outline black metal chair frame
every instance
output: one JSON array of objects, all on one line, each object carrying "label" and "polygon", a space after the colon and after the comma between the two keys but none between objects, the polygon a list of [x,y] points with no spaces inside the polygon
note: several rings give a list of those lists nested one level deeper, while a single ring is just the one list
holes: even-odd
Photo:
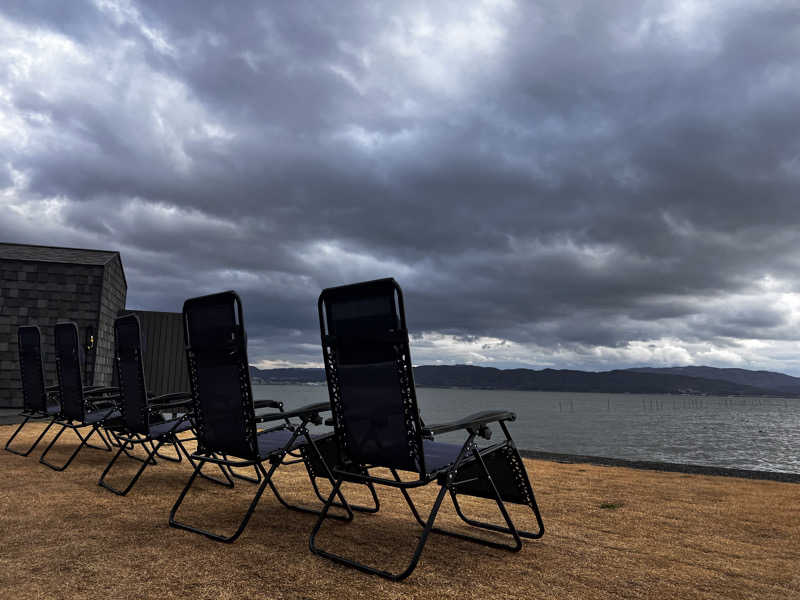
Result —
[{"label": "black metal chair frame", "polygon": [[[280,493],[272,477],[277,468],[283,464],[288,464],[284,460],[295,446],[295,441],[301,438],[319,455],[324,464],[321,454],[307,427],[308,422],[320,422],[319,413],[330,409],[327,403],[320,403],[301,408],[297,410],[256,417],[261,423],[299,417],[301,423],[282,427],[292,432],[284,446],[266,456],[260,456],[250,459],[241,459],[214,452],[196,452],[190,456],[196,463],[193,473],[172,508],[169,521],[171,526],[201,534],[214,540],[228,543],[232,543],[242,534],[264,491],[268,486],[281,505],[295,511],[319,515],[321,511],[306,507],[289,503]],[[216,533],[178,521],[175,517],[180,506],[200,471],[205,463],[216,464],[228,469],[255,468],[257,473],[254,483],[259,483],[245,514],[234,533],[227,536]],[[344,499],[341,493],[336,493],[341,502],[334,505],[343,507],[347,514],[343,516],[336,515],[331,518],[342,520],[352,520],[352,509]],[[265,469],[263,462],[270,462],[270,469]],[[241,479],[252,480],[239,475]],[[329,480],[333,481],[332,473]],[[311,482],[316,486],[312,477]]]},{"label": "black metal chair frame", "polygon": [[[303,513],[320,514],[319,510],[292,504],[282,497],[272,478],[275,471],[284,461],[297,463],[296,454],[289,454],[298,448],[297,440],[305,439],[305,449],[310,448],[327,471],[324,475],[333,485],[333,476],[308,429],[308,423],[322,424],[320,413],[330,410],[328,403],[319,403],[284,412],[280,403],[265,401],[278,406],[279,412],[255,415],[255,405],[264,406],[264,402],[253,403],[241,300],[235,292],[230,291],[187,300],[184,304],[184,333],[198,438],[198,448],[190,457],[197,465],[170,512],[169,522],[171,526],[200,534],[217,541],[232,543],[242,534],[267,486],[284,507]],[[245,456],[237,456],[228,450],[208,444],[204,438],[205,419],[200,398],[200,377],[203,367],[199,363],[196,350],[193,346],[189,313],[195,305],[200,306],[204,303],[230,303],[235,311],[235,323],[228,335],[232,335],[233,339],[226,338],[224,347],[215,349],[236,358],[238,369],[238,384],[245,430],[252,431],[252,439],[243,441],[250,449]],[[256,478],[235,474],[238,478],[259,484],[252,499],[235,532],[227,536],[197,527],[177,520],[176,515],[189,490],[206,463],[216,464],[234,475],[234,469],[253,467],[256,472]],[[279,431],[287,431],[291,434],[283,446],[263,455],[258,452],[256,439],[260,435],[267,435]],[[347,513],[331,517],[340,520],[352,520],[352,511],[341,492],[337,492],[338,503]],[[309,469],[309,474],[318,497],[323,500],[314,480],[315,474]],[[260,432],[256,432],[256,424],[276,424]],[[270,462],[270,469],[265,469],[263,462]],[[291,419],[300,419],[297,424]]]},{"label": "black metal chair frame", "polygon": [[[56,471],[64,471],[72,462],[81,450],[85,447],[107,451],[111,451],[114,444],[112,440],[107,439],[103,432],[103,422],[91,423],[86,423],[58,416],[52,424],[62,427],[51,440],[40,457],[39,462]],[[59,466],[45,460],[46,456],[63,433],[68,429],[73,431],[81,442],[66,461]],[[107,409],[106,418],[111,417],[116,409],[105,404],[107,402],[113,402],[113,396],[107,396],[96,401],[87,398],[88,407],[94,410],[102,410]],[[100,446],[88,443],[93,433],[97,433],[104,445]],[[91,428],[87,435],[81,435],[80,430],[87,427]],[[113,392],[107,391],[98,391],[97,394],[102,395]]]},{"label": "black metal chair frame", "polygon": [[[175,420],[173,427],[159,435],[150,435],[150,417],[168,410],[175,411],[185,406],[191,398],[190,394],[183,392],[154,396],[148,392],[145,382],[141,348],[141,330],[138,317],[132,313],[114,320],[115,348],[114,362],[119,384],[119,406],[122,416],[106,424],[120,447],[101,474],[97,484],[121,496],[125,496],[137,482],[147,466],[156,464],[156,456],[168,461],[181,462],[181,450],[186,454],[186,450],[177,436],[177,431],[187,419],[186,415]],[[104,479],[123,453],[132,459],[141,462],[139,468],[123,489],[117,489]],[[160,454],[159,450],[164,443],[175,446],[176,457]],[[127,333],[133,338],[120,342],[119,326],[134,328]],[[130,453],[138,444],[145,452],[145,459]],[[134,381],[129,381],[125,374],[126,368],[135,371]],[[125,346],[125,352],[120,351],[121,346]]]},{"label": "black metal chair frame", "polygon": [[[51,428],[57,415],[57,410],[51,411],[48,407],[48,399],[57,397],[58,385],[46,387],[43,366],[41,347],[41,333],[38,326],[29,325],[18,327],[18,343],[21,387],[23,398],[23,411],[18,415],[24,418],[6,443],[4,449],[9,452],[22,456],[28,456],[35,448]],[[30,420],[38,421],[49,418],[49,423],[27,450],[17,450],[11,447],[12,442]]]},{"label": "black metal chair frame", "polygon": [[[280,465],[304,464],[313,490],[320,502],[324,504],[327,500],[320,490],[317,479],[321,477],[330,480],[328,476],[329,465],[332,461],[330,452],[336,450],[334,440],[333,447],[326,451],[322,447],[328,447],[333,438],[333,434],[320,438],[314,438],[314,447],[309,444],[286,452]],[[353,511],[365,513],[377,513],[380,508],[380,502],[373,484],[365,483],[373,506],[364,506],[350,502],[349,506]],[[256,477],[238,474],[235,470],[236,466],[228,466],[227,470],[232,477],[256,484],[262,481],[261,473],[255,466]],[[271,400],[254,400],[255,409],[267,407],[276,408],[283,412],[283,403]],[[284,416],[285,424],[269,428],[261,431],[275,431],[291,427],[292,423]],[[327,412],[330,408],[326,403],[322,403],[317,406],[324,406],[323,411]],[[340,508],[345,508],[342,504],[334,501],[333,506]],[[319,424],[321,419],[312,418],[311,422]],[[275,492],[279,502],[283,503],[282,497]],[[328,419],[324,424],[332,426],[332,421]],[[221,454],[223,458],[227,459],[227,455]],[[313,514],[319,514],[317,510]]]},{"label": "black metal chair frame", "polygon": [[[123,417],[106,424],[119,444],[119,448],[105,468],[97,484],[121,496],[126,495],[134,486],[148,465],[157,465],[156,457],[172,462],[182,462],[181,452],[195,466],[184,443],[197,437],[181,439],[178,434],[191,428],[189,408],[191,397],[190,392],[177,392],[155,396],[148,392],[145,379],[142,351],[140,322],[137,315],[132,313],[115,319],[115,363],[119,385],[119,407]],[[106,481],[106,477],[123,453],[141,464],[124,488],[118,489]],[[174,419],[173,427],[155,436],[151,432],[151,418],[165,412],[183,412],[180,416]],[[176,457],[160,454],[163,445],[174,446]],[[228,474],[223,470],[226,482],[202,475],[210,480],[226,485],[233,484]],[[147,455],[142,458],[131,453],[139,445]]]},{"label": "black metal chair frame", "polygon": [[[292,461],[284,461],[284,464],[304,462],[314,491],[321,504],[327,503],[327,498],[323,496],[316,481],[319,476],[331,481],[329,476],[333,473],[329,465],[336,464],[338,457],[338,448],[334,433],[321,439],[314,439],[314,446],[308,445],[299,448],[300,458]],[[350,508],[355,512],[373,514],[378,512],[380,508],[380,502],[375,487],[370,481],[356,483],[363,483],[370,495],[372,506],[366,506],[349,502]],[[338,502],[334,502],[333,506],[340,508],[345,508]],[[332,419],[327,419],[325,425],[332,425]],[[366,475],[366,470],[361,472]],[[330,407],[326,404],[326,410]]]},{"label": "black metal chair frame", "polygon": [[[539,539],[544,533],[544,525],[527,473],[505,423],[516,419],[514,413],[506,411],[487,411],[474,414],[454,422],[425,427],[419,417],[412,371],[402,291],[393,278],[323,290],[318,305],[323,352],[336,434],[343,462],[332,468],[336,481],[310,536],[309,547],[313,553],[347,566],[394,581],[404,580],[415,569],[431,532],[514,552],[521,550],[524,539]],[[353,442],[346,429],[343,392],[338,372],[339,339],[329,331],[330,315],[328,303],[339,294],[358,293],[360,289],[373,290],[377,288],[393,290],[397,324],[394,330],[363,337],[360,341],[366,345],[372,342],[391,343],[396,354],[395,365],[403,399],[409,443],[409,453],[406,468],[381,464],[361,464],[350,457],[347,447]],[[334,497],[344,481],[377,484],[400,490],[422,532],[407,567],[402,571],[394,572],[374,567],[318,547],[315,539],[325,520]],[[450,464],[433,471],[426,469],[423,439],[433,440],[436,435],[460,430],[466,431],[467,436],[456,457]],[[434,521],[448,492],[459,518],[469,525],[492,532],[512,536],[512,543],[503,543],[437,527]],[[494,500],[501,514],[505,525],[488,523],[466,516],[458,500],[459,494]],[[441,488],[427,517],[424,520],[407,490],[434,482]],[[537,521],[537,530],[533,532],[518,529],[512,520],[505,505],[508,501],[528,505]],[[510,475],[516,487],[514,493],[500,493],[488,461],[503,462],[506,475]],[[504,441],[480,448],[475,442],[478,437],[490,439],[490,423],[498,423],[505,437]],[[393,479],[369,475],[369,469],[377,466],[388,467]],[[418,474],[418,479],[403,481],[397,470],[409,470]]]},{"label": "black metal chair frame", "polygon": [[[64,471],[84,447],[108,451],[112,451],[112,445],[103,433],[104,420],[115,416],[118,387],[95,387],[87,388],[83,387],[80,365],[77,326],[73,321],[56,324],[56,361],[60,407],[59,413],[52,423],[61,427],[40,456],[39,462],[56,471]],[[68,459],[59,466],[49,462],[45,458],[61,435],[68,429],[74,432],[80,442]],[[87,409],[92,413],[103,412],[103,417],[92,422],[85,422]],[[104,446],[90,445],[89,440],[96,432]],[[68,334],[72,340],[61,349],[59,337]],[[84,436],[79,430],[90,427],[89,433]],[[65,383],[67,378],[71,379],[70,384]],[[65,356],[63,352],[68,352],[70,356]]]},{"label": "black metal chair frame", "polygon": [[[157,465],[156,457],[171,462],[180,463],[184,455],[194,469],[196,465],[191,454],[186,447],[186,443],[196,440],[190,413],[185,413],[176,419],[173,428],[157,436],[117,429],[113,430],[114,436],[119,444],[119,448],[101,474],[98,484],[118,495],[123,496],[127,495],[137,482],[148,465]],[[107,482],[106,478],[116,462],[124,452],[132,460],[142,463],[131,478],[125,488],[121,489],[116,488]],[[175,393],[154,397],[150,407],[151,415],[168,411],[178,411],[187,409],[186,401],[164,402],[173,397],[185,396],[185,393]],[[221,468],[225,480],[221,480],[201,472],[200,477],[229,488],[234,486],[231,477],[246,478]],[[178,428],[185,423],[189,423],[191,437],[180,437]],[[175,456],[166,455],[161,453],[163,446],[172,446],[175,450]],[[145,454],[145,458],[130,454],[137,446],[141,446]]]}]

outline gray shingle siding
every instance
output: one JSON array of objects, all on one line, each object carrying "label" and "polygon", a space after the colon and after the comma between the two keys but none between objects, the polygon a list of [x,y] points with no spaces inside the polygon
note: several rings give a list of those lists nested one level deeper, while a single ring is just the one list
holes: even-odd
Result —
[{"label": "gray shingle siding", "polygon": [[[113,318],[125,306],[126,286],[119,254],[115,252],[93,251],[0,244],[0,406],[21,406],[22,399],[20,391],[16,327],[25,324],[35,324],[41,328],[47,382],[52,385],[56,380],[54,359],[53,328],[58,320],[74,320],[78,326],[82,342],[87,327],[91,326],[96,333],[97,349],[95,356],[89,355],[88,368],[89,382],[98,385],[110,384],[113,346]],[[71,262],[54,262],[53,257],[67,257]]]},{"label": "gray shingle siding", "polygon": [[99,305],[99,315],[96,339],[97,348],[95,362],[94,385],[111,385],[113,376],[114,334],[113,326],[115,318],[125,308],[126,296],[126,289],[122,267],[119,255],[105,265],[102,290]]},{"label": "gray shingle siding", "polygon": [[119,254],[118,252],[101,250],[30,245],[22,244],[13,244],[0,242],[0,259],[36,262],[54,262],[59,263],[103,266]]}]

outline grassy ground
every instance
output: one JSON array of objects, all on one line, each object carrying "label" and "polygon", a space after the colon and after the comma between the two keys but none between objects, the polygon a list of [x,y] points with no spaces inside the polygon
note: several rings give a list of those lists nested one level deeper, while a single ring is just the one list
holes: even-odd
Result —
[{"label": "grassy ground", "polygon": [[[8,598],[215,598],[489,598],[800,598],[800,486],[793,484],[526,460],[547,528],[543,539],[526,543],[521,553],[514,554],[432,534],[418,568],[406,582],[395,584],[342,567],[310,554],[307,543],[314,517],[283,509],[267,491],[242,537],[230,546],[167,526],[168,512],[189,475],[188,465],[164,463],[149,468],[128,497],[117,497],[95,483],[110,454],[85,449],[66,472],[57,473],[37,463],[38,452],[26,459],[0,451],[0,596]],[[398,493],[380,490],[382,509],[378,515],[358,516],[352,524],[326,524],[319,538],[320,545],[388,567],[399,567],[410,554],[419,531]],[[233,528],[254,488],[244,483],[229,491],[202,481],[184,504],[180,517],[199,525]],[[299,502],[310,500],[310,487],[302,467],[279,468],[277,482],[287,497]],[[472,513],[496,519],[496,508],[481,500],[464,503]],[[51,457],[56,460],[75,447],[67,432]],[[441,524],[459,527],[450,503],[443,504]],[[430,507],[436,487],[414,493],[421,504]],[[117,483],[134,469],[131,463],[117,471]],[[0,426],[0,442],[5,443],[13,428]],[[520,524],[534,525],[531,516],[518,511]],[[32,441],[34,425],[19,442]],[[360,492],[351,489],[349,497],[357,501]]]}]

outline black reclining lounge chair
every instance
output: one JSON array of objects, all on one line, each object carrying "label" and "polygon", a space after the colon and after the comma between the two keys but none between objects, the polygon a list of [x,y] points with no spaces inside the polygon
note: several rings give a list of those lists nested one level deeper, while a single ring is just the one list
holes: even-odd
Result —
[{"label": "black reclining lounge chair", "polygon": [[[330,410],[329,403],[319,403],[291,411],[256,415],[252,394],[241,300],[235,292],[230,291],[187,300],[183,305],[184,331],[193,403],[193,414],[198,440],[197,450],[190,456],[196,463],[194,471],[170,512],[169,525],[204,535],[218,541],[233,542],[241,535],[267,485],[282,505],[295,510],[319,514],[318,510],[289,504],[279,493],[271,476],[290,452],[306,445],[306,451],[316,454],[324,472],[309,471],[310,478],[322,476],[332,482],[332,477],[315,441],[320,436],[312,436],[307,429],[308,423],[322,423],[320,413]],[[176,521],[176,513],[205,463],[217,464],[228,469],[254,467],[258,475],[253,480],[259,484],[252,500],[236,531],[226,536]],[[351,510],[338,493],[347,514],[333,518],[352,519]],[[261,423],[272,425],[269,429],[258,431],[256,426]],[[267,461],[271,464],[267,471],[262,464]],[[274,407],[281,408],[282,404],[270,401]]]},{"label": "black reclining lounge chair", "polygon": [[[23,399],[23,410],[19,415],[25,418],[5,444],[5,450],[23,456],[28,456],[52,426],[53,422],[59,411],[59,407],[54,404],[48,404],[48,397],[57,391],[58,386],[46,387],[43,366],[40,329],[36,326],[19,326],[18,331],[18,348],[21,384]],[[49,419],[49,423],[29,448],[24,451],[17,450],[10,447],[13,440],[26,424],[31,420],[40,420]]]},{"label": "black reclining lounge chair", "polygon": [[[341,458],[340,463],[332,468],[336,482],[310,537],[309,545],[312,552],[348,566],[393,580],[403,580],[415,569],[430,531],[517,552],[522,546],[522,538],[540,538],[545,530],[525,468],[505,423],[515,419],[515,414],[505,411],[483,411],[452,423],[425,427],[419,415],[413,378],[402,293],[397,283],[389,278],[323,290],[318,305],[323,351],[335,432]],[[367,482],[399,488],[414,517],[423,530],[408,567],[399,573],[382,570],[318,548],[315,540],[337,491],[344,481]],[[506,544],[434,527],[435,518],[448,491],[458,515],[468,525],[511,536],[514,543]],[[465,516],[457,496],[474,496],[496,501],[505,525],[485,523]],[[421,517],[407,490],[434,482],[442,486],[426,521]],[[508,514],[505,503],[528,505],[537,520],[537,531],[533,533],[518,529]],[[490,423],[497,423],[506,438],[482,449],[476,445],[476,437],[490,438]],[[463,429],[466,439],[462,445],[433,442],[433,436]],[[389,468],[392,478],[374,476],[363,472],[373,467]],[[397,470],[416,472],[417,478],[402,481]]]},{"label": "black reclining lounge chair", "polygon": [[[110,451],[111,447],[104,434],[102,428],[107,420],[120,416],[115,404],[117,387],[97,387],[85,388],[82,380],[77,326],[73,321],[55,324],[55,349],[60,407],[59,413],[54,422],[60,429],[50,442],[40,457],[40,462],[57,471],[65,470],[84,446]],[[59,466],[46,461],[45,457],[66,429],[72,429],[81,442],[66,462]],[[87,442],[96,431],[105,447],[91,445]],[[85,436],[81,435],[80,429],[90,427],[89,433]]]},{"label": "black reclining lounge chair", "polygon": [[[175,462],[181,462],[181,451],[192,462],[184,443],[195,438],[181,438],[177,435],[192,428],[190,417],[191,392],[179,392],[153,396],[147,391],[142,354],[141,329],[137,315],[129,314],[115,319],[115,360],[119,385],[119,407],[122,414],[121,418],[107,422],[107,426],[113,430],[119,448],[101,475],[98,484],[119,495],[126,495],[136,483],[148,464],[156,464],[156,457]],[[106,481],[106,477],[122,453],[142,463],[125,488],[117,489]],[[176,456],[162,455],[159,451],[165,443],[175,449]],[[146,454],[145,459],[129,453],[139,445]],[[162,415],[167,412],[181,413],[166,421]],[[232,483],[226,472],[227,483]]]}]

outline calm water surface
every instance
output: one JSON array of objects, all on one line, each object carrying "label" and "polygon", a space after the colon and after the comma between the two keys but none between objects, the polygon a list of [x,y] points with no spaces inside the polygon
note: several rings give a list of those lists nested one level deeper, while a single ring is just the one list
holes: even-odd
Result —
[{"label": "calm water surface", "polygon": [[[417,388],[421,414],[426,423],[446,422],[475,412],[492,409],[507,409],[517,413],[517,420],[510,424],[511,433],[520,448],[551,452],[685,463],[760,470],[800,472],[800,400],[768,398],[607,394]],[[294,385],[279,386],[261,385],[252,387],[256,398],[270,398],[283,401],[287,409],[329,400],[326,386]],[[456,433],[438,437],[442,441],[463,441],[463,435]]]}]

